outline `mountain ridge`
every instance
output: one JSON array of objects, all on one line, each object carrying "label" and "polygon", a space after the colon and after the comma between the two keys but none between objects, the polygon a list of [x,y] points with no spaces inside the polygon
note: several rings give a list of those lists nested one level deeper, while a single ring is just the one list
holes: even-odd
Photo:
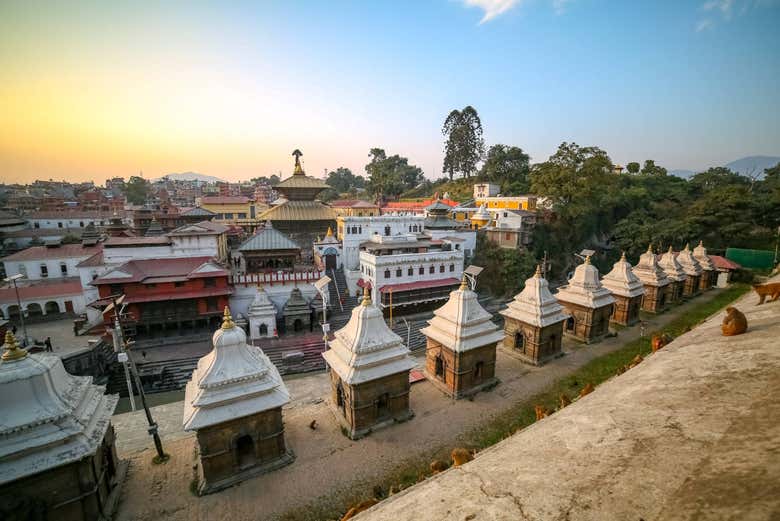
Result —
[{"label": "mountain ridge", "polygon": [[183,181],[197,181],[214,183],[217,182],[224,182],[224,180],[215,176],[203,174],[197,172],[187,171],[189,172],[174,173],[170,173],[153,180],[158,181],[166,177],[170,180]]}]

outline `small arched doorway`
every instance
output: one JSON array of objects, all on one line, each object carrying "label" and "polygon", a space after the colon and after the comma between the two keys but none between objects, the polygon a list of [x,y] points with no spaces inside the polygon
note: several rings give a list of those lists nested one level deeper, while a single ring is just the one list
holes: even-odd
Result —
[{"label": "small arched doorway", "polygon": [[522,331],[517,331],[515,334],[515,349],[521,351],[525,352],[525,337]]},{"label": "small arched doorway", "polygon": [[54,301],[48,301],[50,302],[46,302],[44,307],[46,315],[52,314],[56,314],[60,313],[60,308],[58,303]]},{"label": "small arched doorway", "polygon": [[240,468],[244,468],[253,465],[256,461],[254,445],[253,439],[248,435],[243,435],[237,439],[235,447],[237,463]]},{"label": "small arched doorway", "polygon": [[566,321],[566,329],[569,331],[573,331],[575,328],[575,318],[570,316]]},{"label": "small arched doorway", "polygon": [[345,408],[345,399],[343,387],[341,382],[339,381],[336,389],[336,393],[337,407],[344,412]]},{"label": "small arched doorway", "polygon": [[267,336],[268,330],[268,328],[266,324],[264,323],[259,325],[259,335],[262,336]]},{"label": "small arched doorway", "polygon": [[27,307],[27,313],[30,318],[39,317],[43,315],[43,310],[39,303],[30,303]]},{"label": "small arched doorway", "polygon": [[303,328],[303,321],[300,319],[295,319],[293,323],[293,331],[298,332],[302,330]]}]

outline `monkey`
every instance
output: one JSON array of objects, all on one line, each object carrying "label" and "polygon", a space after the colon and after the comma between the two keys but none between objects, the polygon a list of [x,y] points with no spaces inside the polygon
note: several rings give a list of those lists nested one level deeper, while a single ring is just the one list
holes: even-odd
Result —
[{"label": "monkey", "polygon": [[745,315],[737,309],[733,307],[726,307],[726,316],[723,321],[721,327],[723,336],[733,336],[745,333],[747,329],[747,321]]},{"label": "monkey", "polygon": [[756,292],[760,298],[759,302],[755,305],[760,305],[764,303],[766,297],[771,296],[770,302],[777,301],[780,296],[780,283],[768,283],[770,284],[754,285],[753,284],[753,288]]},{"label": "monkey", "polygon": [[592,383],[587,383],[580,392],[579,394],[579,398],[581,398],[589,394],[595,390],[595,388]]},{"label": "monkey", "polygon": [[662,334],[657,334],[653,336],[651,344],[652,351],[655,352],[662,348],[672,340],[666,333],[660,333]]},{"label": "monkey", "polygon": [[454,448],[451,453],[451,457],[453,461],[453,466],[457,467],[466,463],[473,459],[473,454],[468,450],[464,448]]},{"label": "monkey", "polygon": [[544,407],[541,405],[536,405],[535,407],[536,421],[538,421],[549,415],[549,411]]},{"label": "monkey", "polygon": [[569,398],[566,394],[561,394],[559,397],[559,408],[562,409],[571,404],[571,400]]},{"label": "monkey", "polygon": [[353,518],[358,514],[370,508],[378,503],[377,499],[373,498],[362,502],[355,506],[351,507],[341,519],[341,521],[346,521]]},{"label": "monkey", "polygon": [[440,460],[435,460],[430,463],[430,468],[433,474],[436,474],[445,470],[449,469],[449,464]]}]

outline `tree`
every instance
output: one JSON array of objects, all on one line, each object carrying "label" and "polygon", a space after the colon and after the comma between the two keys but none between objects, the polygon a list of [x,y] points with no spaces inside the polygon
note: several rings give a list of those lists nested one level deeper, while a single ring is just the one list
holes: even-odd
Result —
[{"label": "tree", "polygon": [[145,204],[150,189],[149,182],[140,176],[132,176],[124,186],[124,195],[129,203],[140,205]]},{"label": "tree", "polygon": [[667,171],[665,168],[655,165],[654,160],[649,160],[648,158],[645,162],[643,167],[640,172],[641,175],[650,175],[663,176],[667,175]]},{"label": "tree", "polygon": [[635,174],[639,173],[640,169],[640,166],[638,162],[632,162],[628,163],[626,168],[628,172],[635,175]]},{"label": "tree", "polygon": [[350,169],[344,167],[340,167],[334,171],[329,172],[325,182],[339,194],[352,191],[356,189],[365,187],[365,178],[361,176],[357,176],[352,173]]},{"label": "tree", "polygon": [[490,147],[479,175],[480,179],[500,184],[502,194],[510,194],[527,193],[530,187],[529,179],[530,167],[529,157],[520,147],[497,144]]},{"label": "tree", "polygon": [[484,268],[479,278],[480,287],[486,289],[490,294],[501,297],[508,297],[516,294],[522,289],[524,281],[528,279],[535,271],[536,261],[531,253],[513,249],[502,248],[486,239],[483,234],[478,234],[475,255],[473,263]]},{"label": "tree", "polygon": [[250,179],[250,182],[254,184],[265,184],[270,186],[274,186],[281,181],[281,177],[275,174],[268,177],[264,176],[254,177]]},{"label": "tree", "polygon": [[369,154],[371,160],[365,167],[368,177],[367,186],[371,194],[390,198],[394,198],[402,193],[415,187],[424,181],[423,171],[418,167],[409,164],[407,158],[396,155],[388,157],[384,149],[372,148]]},{"label": "tree", "polygon": [[483,131],[481,122],[477,112],[472,106],[467,106],[462,111],[452,110],[445,120],[442,131],[446,139],[444,152],[443,171],[447,173],[451,181],[458,172],[468,179],[477,169],[477,165],[484,155],[484,141],[482,137]]}]

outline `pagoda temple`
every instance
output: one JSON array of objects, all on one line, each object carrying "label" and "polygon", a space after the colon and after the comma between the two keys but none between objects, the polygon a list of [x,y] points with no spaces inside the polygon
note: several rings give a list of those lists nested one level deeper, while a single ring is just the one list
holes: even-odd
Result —
[{"label": "pagoda temple", "polygon": [[85,521],[111,518],[118,499],[127,464],[118,460],[115,448],[115,436],[111,420],[119,396],[105,394],[105,387],[92,384],[92,377],[71,375],[65,369],[59,356],[48,354],[29,354],[19,347],[13,333],[7,331],[0,363],[0,520],[34,520]]},{"label": "pagoda temple", "polygon": [[257,229],[254,235],[242,243],[238,249],[244,259],[246,272],[253,273],[268,271],[292,271],[301,256],[301,247],[281,232],[273,227],[271,221],[266,221],[264,226]]},{"label": "pagoda temple", "polygon": [[564,332],[573,338],[586,343],[598,341],[607,334],[615,300],[609,290],[602,286],[597,268],[591,264],[589,255],[583,264],[578,266],[568,284],[559,289],[556,296],[562,305],[570,315],[565,324]]},{"label": "pagoda temple", "polygon": [[660,257],[659,265],[671,282],[667,287],[667,296],[666,301],[670,304],[678,303],[682,300],[683,288],[687,277],[676,257],[671,246],[670,246],[667,252]]},{"label": "pagoda temple", "polygon": [[286,447],[282,407],[290,401],[289,393],[277,369],[261,349],[247,344],[245,332],[233,322],[229,308],[225,307],[223,326],[213,334],[213,350],[200,359],[185,390],[183,421],[184,431],[196,431],[198,451],[198,493],[205,494],[217,491],[259,474],[279,468],[292,462],[295,455]]},{"label": "pagoda temple", "polygon": [[317,236],[323,236],[327,231],[328,227],[336,228],[336,216],[333,210],[327,205],[315,199],[320,192],[330,187],[321,180],[306,175],[301,165],[300,158],[303,154],[297,148],[292,154],[295,158],[295,163],[293,175],[282,181],[273,188],[281,194],[280,200],[270,208],[259,215],[259,219],[271,221],[276,229],[280,230],[300,246],[302,253],[311,257],[312,245]]},{"label": "pagoda temple", "polygon": [[437,196],[434,202],[425,208],[426,216],[424,223],[424,228],[432,230],[441,229],[456,229],[462,227],[463,224],[450,218],[449,214],[452,210],[452,207],[442,202]]},{"label": "pagoda temple", "polygon": [[711,258],[707,254],[707,250],[704,246],[701,240],[696,248],[693,249],[693,256],[698,262],[702,270],[700,282],[700,290],[706,291],[715,287],[717,280],[717,270]]},{"label": "pagoda temple", "polygon": [[639,321],[639,314],[645,290],[643,284],[633,272],[631,264],[626,260],[625,253],[623,253],[610,272],[602,278],[602,285],[610,291],[615,299],[615,303],[611,318],[612,322],[623,325],[631,325]]},{"label": "pagoda temple", "polygon": [[492,316],[479,304],[476,293],[469,288],[465,275],[459,288],[451,293],[448,301],[441,307],[434,311],[434,316],[420,332],[427,337],[425,376],[437,387],[453,398],[459,399],[496,385],[498,381],[495,377],[496,351],[497,343],[503,338],[503,334],[491,320]]},{"label": "pagoda temple", "polygon": [[409,402],[410,385],[408,372],[416,365],[402,339],[388,327],[379,308],[371,302],[369,292],[365,290],[362,304],[353,309],[349,322],[335,334],[323,356],[330,369],[331,391],[330,403],[337,419],[345,429],[350,438],[357,439],[379,428],[407,420],[413,416]]},{"label": "pagoda temple", "polygon": [[562,355],[563,324],[569,317],[556,298],[550,293],[547,280],[543,278],[540,267],[538,265],[534,276],[526,280],[524,288],[508,305],[508,307],[500,312],[504,317],[504,340],[502,346],[504,352],[525,362],[535,365],[542,365],[548,361]]},{"label": "pagoda temple", "polygon": [[256,339],[273,337],[276,331],[276,309],[264,289],[259,287],[253,301],[249,307],[247,313],[250,340],[254,341]]},{"label": "pagoda temple", "polygon": [[144,235],[144,236],[149,237],[161,236],[165,234],[165,231],[155,217],[153,217]]},{"label": "pagoda temple", "polygon": [[657,258],[652,249],[652,245],[649,245],[647,251],[641,255],[638,263],[633,269],[633,273],[640,280],[644,287],[644,292],[641,305],[643,310],[652,313],[659,313],[665,310],[667,306],[667,295],[669,286],[672,282],[660,266]]},{"label": "pagoda temple", "polygon": [[683,297],[688,298],[698,295],[700,292],[700,284],[702,269],[698,262],[694,257],[687,243],[685,247],[677,256],[677,260],[682,267],[686,277],[683,289]]}]

